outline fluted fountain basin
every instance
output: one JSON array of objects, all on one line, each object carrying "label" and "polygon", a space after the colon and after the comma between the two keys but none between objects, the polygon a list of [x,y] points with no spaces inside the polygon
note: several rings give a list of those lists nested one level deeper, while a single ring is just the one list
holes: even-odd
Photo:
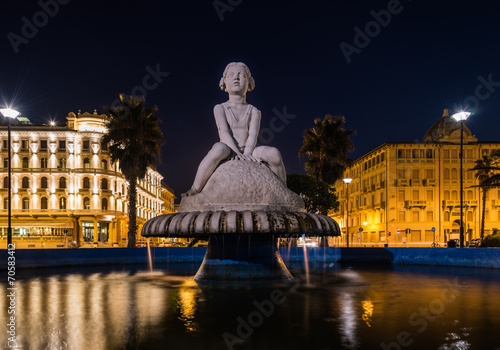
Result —
[{"label": "fluted fountain basin", "polygon": [[261,163],[251,161],[233,160],[220,165],[212,175],[201,193],[182,199],[179,212],[160,216],[146,221],[141,233],[145,237],[195,237],[209,240],[206,256],[195,277],[196,282],[223,281],[264,281],[273,280],[285,281],[293,279],[280,256],[277,242],[279,237],[289,237],[293,235],[316,236],[340,236],[340,229],[337,223],[328,216],[305,212],[302,198],[287,188],[268,167]]}]

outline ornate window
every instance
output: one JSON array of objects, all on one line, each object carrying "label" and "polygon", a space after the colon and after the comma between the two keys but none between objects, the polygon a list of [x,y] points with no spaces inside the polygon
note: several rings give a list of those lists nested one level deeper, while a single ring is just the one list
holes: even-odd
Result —
[{"label": "ornate window", "polygon": [[61,197],[59,201],[59,209],[66,209],[67,205],[67,199],[65,197]]},{"label": "ornate window", "polygon": [[46,177],[42,177],[41,180],[41,188],[44,189],[48,188],[48,181]]},{"label": "ornate window", "polygon": [[47,197],[42,197],[41,200],[41,209],[48,209],[48,201]]},{"label": "ornate window", "polygon": [[66,188],[66,179],[65,177],[61,177],[59,180],[59,188],[64,189],[62,188]]},{"label": "ornate window", "polygon": [[108,180],[105,178],[104,177],[101,181],[101,189],[103,190],[107,190],[108,188]]},{"label": "ornate window", "polygon": [[90,199],[87,197],[86,196],[83,200],[83,207],[85,210],[89,210],[90,208]]},{"label": "ornate window", "polygon": [[22,209],[25,210],[29,210],[30,204],[30,199],[28,197],[24,197],[22,201]]},{"label": "ornate window", "polygon": [[29,178],[27,177],[23,177],[22,182],[22,188],[25,189],[29,188]]},{"label": "ornate window", "polygon": [[86,189],[90,188],[90,181],[88,177],[85,177],[83,180],[83,188]]},{"label": "ornate window", "polygon": [[101,205],[102,210],[108,210],[108,200],[106,198],[102,198]]}]

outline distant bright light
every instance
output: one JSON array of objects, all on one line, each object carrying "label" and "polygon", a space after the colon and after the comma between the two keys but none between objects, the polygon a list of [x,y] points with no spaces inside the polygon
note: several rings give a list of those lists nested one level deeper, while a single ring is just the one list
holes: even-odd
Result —
[{"label": "distant bright light", "polygon": [[367,222],[363,222],[363,225],[366,226],[367,224]]},{"label": "distant bright light", "polygon": [[9,118],[13,118],[13,119],[17,117],[17,116],[21,113],[17,111],[9,108],[5,109],[0,109],[0,113],[5,117]]},{"label": "distant bright light", "polygon": [[343,181],[348,184],[354,179],[351,178],[344,178]]},{"label": "distant bright light", "polygon": [[55,121],[50,121],[50,125],[53,126],[57,125],[56,124]]},{"label": "distant bright light", "polygon": [[457,121],[463,121],[467,120],[467,118],[473,113],[462,111],[457,113],[456,113],[452,115],[452,119],[453,118]]}]

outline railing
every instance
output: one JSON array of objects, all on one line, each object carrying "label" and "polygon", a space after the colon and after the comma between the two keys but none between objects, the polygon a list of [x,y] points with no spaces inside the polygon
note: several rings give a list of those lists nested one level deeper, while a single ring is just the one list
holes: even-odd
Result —
[{"label": "railing", "polygon": [[427,206],[427,201],[423,200],[406,200],[405,203],[405,208],[419,207],[424,208]]},{"label": "railing", "polygon": [[[443,200],[443,207],[459,207],[460,205],[460,200]],[[463,203],[464,206],[478,206],[478,200],[464,200]]]},{"label": "railing", "polygon": [[[111,210],[93,209],[12,209],[12,215],[22,215],[39,216],[44,215],[48,216],[53,215],[69,215],[67,216],[76,215],[81,215],[85,214],[90,215],[101,215],[122,216],[127,214],[122,211]],[[9,209],[0,209],[0,214],[4,214],[7,215]]]}]

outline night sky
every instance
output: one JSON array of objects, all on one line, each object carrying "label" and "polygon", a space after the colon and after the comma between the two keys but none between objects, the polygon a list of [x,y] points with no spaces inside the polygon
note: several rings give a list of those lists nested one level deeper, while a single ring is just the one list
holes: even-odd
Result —
[{"label": "night sky", "polygon": [[[140,91],[146,76],[146,103],[158,106],[165,138],[159,170],[178,196],[190,188],[199,162],[218,138],[212,111],[214,105],[225,101],[228,96],[217,87],[224,68],[230,61],[243,61],[248,65],[256,82],[256,89],[247,95],[247,101],[262,111],[261,129],[275,125],[275,132],[262,134],[261,143],[277,147],[281,150],[288,173],[304,173],[303,162],[298,157],[303,130],[313,126],[313,120],[329,114],[346,116],[348,128],[358,131],[353,140],[356,150],[350,155],[354,160],[385,142],[420,141],[427,130],[442,114],[443,108],[448,107],[451,112],[467,106],[477,112],[466,124],[481,141],[499,141],[500,87],[499,8],[490,1],[431,1],[427,0],[385,1],[285,1],[219,0],[214,3],[221,9],[217,12],[212,1],[128,1],[60,0],[57,10],[53,0],[48,0],[50,15],[44,15],[42,6],[36,0],[3,0],[0,19],[0,103],[11,105],[33,121],[41,122],[53,119],[63,122],[69,112],[102,110],[102,106],[112,104],[119,94]],[[27,28],[34,22],[39,23],[35,33]],[[147,78],[151,71],[157,71],[157,80]],[[277,114],[288,114],[283,123]],[[351,52],[343,54],[341,44]],[[375,24],[377,15],[384,25]],[[372,36],[362,38],[368,31]]]}]

